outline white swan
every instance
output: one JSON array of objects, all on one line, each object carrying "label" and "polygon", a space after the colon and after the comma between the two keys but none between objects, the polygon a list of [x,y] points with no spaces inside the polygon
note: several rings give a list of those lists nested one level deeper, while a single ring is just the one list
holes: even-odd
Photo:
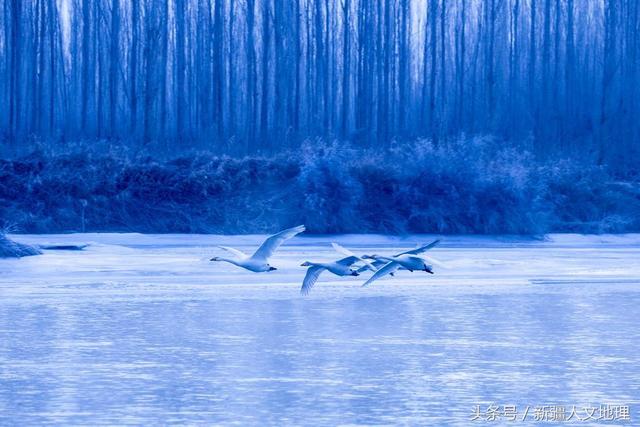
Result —
[{"label": "white swan", "polygon": [[323,271],[327,270],[336,275],[341,276],[358,276],[359,274],[356,270],[351,268],[353,264],[361,260],[361,258],[356,256],[349,256],[342,259],[329,263],[316,263],[307,261],[300,265],[302,266],[309,267],[306,274],[300,291],[302,295],[307,295],[313,287]]},{"label": "white swan", "polygon": [[[365,255],[360,258],[365,264],[357,270],[360,273],[369,270],[376,272],[390,261],[390,258],[376,255],[369,256]],[[437,240],[427,245],[419,246],[414,249],[393,255],[392,258],[401,257],[405,255],[415,255],[420,254],[430,249],[438,244],[441,240]],[[336,251],[347,256],[355,256],[355,254],[349,250],[336,243],[332,243],[332,245]],[[419,258],[425,259],[432,264],[443,266],[443,264],[432,258],[423,255]],[[416,260],[412,261],[408,261],[408,264],[415,266],[420,266],[419,261]],[[396,269],[410,269],[400,263],[401,265]],[[424,267],[415,268],[423,271]],[[391,271],[389,274],[393,276],[395,274]]]},{"label": "white swan", "polygon": [[416,271],[424,271],[433,274],[432,266],[428,264],[423,258],[413,255],[401,255],[394,257],[388,257],[375,255],[373,256],[365,256],[365,258],[386,261],[387,263],[392,262],[399,264],[399,266],[411,272]]},{"label": "white swan", "polygon": [[282,244],[287,240],[306,230],[305,226],[302,225],[282,231],[267,238],[252,256],[248,256],[239,250],[233,248],[222,246],[218,247],[231,253],[236,256],[233,258],[214,257],[209,261],[218,261],[227,262],[254,272],[264,272],[277,270],[277,268],[273,267],[268,263],[269,259],[278,248]]},{"label": "white swan", "polygon": [[372,259],[386,261],[387,263],[376,271],[363,285],[365,287],[374,281],[388,274],[393,274],[397,269],[402,268],[406,269],[412,272],[416,270],[420,270],[434,275],[433,267],[425,262],[425,260],[417,256],[411,255],[399,255],[401,256],[391,258],[379,256],[369,258]]},{"label": "white swan", "polygon": [[[366,271],[371,271],[375,273],[380,268],[388,263],[388,261],[381,260],[375,259],[372,261],[369,260],[372,258],[366,258],[360,257],[360,258],[364,264],[356,270],[358,273],[362,273]],[[353,252],[336,243],[332,243],[333,248],[339,253],[348,256],[356,256]],[[393,276],[394,272],[388,273]]]},{"label": "white swan", "polygon": [[401,268],[411,271],[420,270],[434,275],[432,265],[427,264],[427,262],[423,257],[416,256],[430,249],[439,244],[440,240],[435,240],[435,241],[427,245],[419,247],[415,249],[403,252],[390,257],[380,256],[381,255],[362,256],[366,259],[373,259],[379,261],[384,261],[387,263],[378,269],[363,285],[365,287],[374,281],[388,274],[392,274],[397,270]]},{"label": "white swan", "polygon": [[[332,242],[331,244],[334,249],[337,252],[348,257],[356,257],[365,264],[357,270],[359,273],[363,271],[370,270],[374,272],[378,269],[376,265],[380,266],[380,262],[374,261],[372,262],[367,259],[362,257],[358,257],[356,254],[340,245],[338,243]],[[382,262],[383,265],[385,262]]]}]

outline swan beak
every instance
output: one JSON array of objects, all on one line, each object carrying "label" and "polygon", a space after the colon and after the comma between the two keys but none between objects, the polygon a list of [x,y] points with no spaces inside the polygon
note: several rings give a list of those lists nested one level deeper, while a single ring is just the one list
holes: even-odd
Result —
[{"label": "swan beak", "polygon": [[359,276],[359,273],[356,271],[352,271],[351,275],[354,276]]},{"label": "swan beak", "polygon": [[214,257],[209,260],[211,261],[218,261],[218,257]]},{"label": "swan beak", "polygon": [[277,268],[270,266],[269,269],[269,271],[273,271],[277,270]]}]

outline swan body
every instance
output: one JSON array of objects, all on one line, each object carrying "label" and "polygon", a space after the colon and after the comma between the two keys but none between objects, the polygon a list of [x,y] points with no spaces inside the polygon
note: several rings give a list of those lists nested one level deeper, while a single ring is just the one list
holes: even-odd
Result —
[{"label": "swan body", "polygon": [[426,262],[423,258],[413,255],[407,255],[405,254],[394,257],[388,257],[375,255],[371,256],[367,256],[364,258],[370,259],[374,259],[389,262],[397,263],[401,267],[412,272],[415,271],[424,271],[433,274],[432,266],[426,263]]},{"label": "swan body", "polygon": [[237,266],[253,272],[264,272],[277,270],[278,269],[272,266],[265,261],[261,260],[254,260],[249,257],[242,259],[237,259],[221,257],[214,257],[209,261],[215,261],[226,262]]},{"label": "swan body", "polygon": [[401,268],[406,269],[412,272],[415,270],[421,270],[431,274],[434,274],[431,266],[427,264],[422,258],[410,255],[399,255],[401,256],[390,258],[377,256],[373,259],[388,261],[385,265],[379,268],[363,285],[364,288],[374,281],[388,274],[391,275],[397,270]]},{"label": "swan body", "polygon": [[305,231],[304,224],[296,227],[284,230],[267,238],[256,251],[253,255],[249,256],[242,252],[236,249],[224,246],[218,247],[234,255],[232,258],[220,257],[214,257],[209,261],[227,262],[253,272],[265,272],[278,270],[269,264],[269,259],[280,246],[287,240]]},{"label": "swan body", "polygon": [[306,274],[300,291],[302,295],[307,295],[316,283],[320,275],[324,271],[328,271],[338,276],[358,276],[359,274],[357,270],[351,267],[355,263],[362,260],[361,258],[356,256],[349,256],[334,262],[326,263],[316,263],[307,261],[300,265],[302,266],[309,267]]},{"label": "swan body", "polygon": [[424,271],[430,274],[434,274],[432,265],[428,264],[426,258],[417,256],[439,244],[440,240],[435,240],[434,242],[414,249],[397,254],[391,257],[376,255],[366,255],[362,258],[369,259],[373,259],[374,263],[385,262],[385,264],[377,269],[377,271],[363,284],[364,288],[374,281],[386,275],[392,275],[397,269],[405,269],[411,271]]}]

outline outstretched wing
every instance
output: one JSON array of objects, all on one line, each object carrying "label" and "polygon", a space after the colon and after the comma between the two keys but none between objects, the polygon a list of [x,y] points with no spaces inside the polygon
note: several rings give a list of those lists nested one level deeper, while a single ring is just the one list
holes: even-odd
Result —
[{"label": "outstretched wing", "polygon": [[443,268],[449,268],[448,265],[431,257],[424,255],[422,255],[421,258],[432,264],[436,265]]},{"label": "outstretched wing", "polygon": [[374,281],[388,274],[395,272],[401,265],[396,262],[389,262],[374,273],[363,285],[364,288]]},{"label": "outstretched wing", "polygon": [[247,255],[241,251],[238,250],[230,247],[222,246],[218,246],[219,248],[231,253],[236,256],[240,259],[244,259],[247,258]]},{"label": "outstretched wing", "polygon": [[334,263],[345,266],[350,266],[357,262],[361,260],[360,258],[354,255],[355,256],[349,256],[339,260]]},{"label": "outstretched wing", "polygon": [[347,256],[354,256],[355,254],[349,250],[338,244],[334,242],[331,243],[332,246],[337,252]]},{"label": "outstretched wing", "polygon": [[303,295],[308,295],[310,291],[313,287],[317,281],[320,275],[325,269],[319,266],[313,266],[308,268],[307,272],[304,278],[302,286],[300,292]]},{"label": "outstretched wing", "polygon": [[272,256],[279,246],[287,240],[306,230],[304,224],[299,226],[282,231],[267,238],[252,256],[251,259],[265,261]]},{"label": "outstretched wing", "polygon": [[402,255],[415,255],[420,254],[432,248],[440,243],[440,240],[438,239],[427,245],[419,247],[415,249],[407,251],[394,255],[394,257],[396,257]]},{"label": "outstretched wing", "polygon": [[390,261],[380,260],[375,260],[371,263],[369,263],[361,267],[357,270],[358,274],[368,270],[371,271],[375,272],[381,267],[387,264]]},{"label": "outstretched wing", "polygon": [[[366,270],[376,271],[372,263],[366,259],[359,257],[349,250],[336,243],[331,243],[333,247],[337,252],[342,254],[348,257],[355,257],[358,259],[349,264],[344,265],[351,265],[357,261],[361,261],[367,266],[363,267]],[[340,261],[337,262],[340,263]]]}]

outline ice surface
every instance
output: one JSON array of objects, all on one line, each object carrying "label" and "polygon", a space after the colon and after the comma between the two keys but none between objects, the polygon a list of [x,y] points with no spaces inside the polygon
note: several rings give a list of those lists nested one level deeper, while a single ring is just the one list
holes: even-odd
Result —
[{"label": "ice surface", "polygon": [[434,274],[402,272],[361,289],[367,276],[341,278],[324,273],[308,298],[299,296],[304,260],[323,261],[338,257],[329,244],[334,241],[358,253],[391,254],[431,240],[434,236],[307,236],[295,238],[281,248],[272,262],[280,270],[257,275],[226,264],[208,262],[209,257],[223,253],[216,245],[229,245],[250,253],[265,236],[144,235],[130,234],[78,234],[68,235],[10,236],[17,241],[34,245],[91,245],[82,251],[46,251],[38,257],[0,260],[0,424],[20,425],[41,423],[78,424],[257,424],[334,425],[383,424],[468,425],[475,405],[502,404],[535,405],[552,404],[577,405],[615,403],[632,405],[632,419],[637,421],[640,393],[640,235],[550,235],[543,239],[507,236],[449,236],[429,254],[446,264]]}]

